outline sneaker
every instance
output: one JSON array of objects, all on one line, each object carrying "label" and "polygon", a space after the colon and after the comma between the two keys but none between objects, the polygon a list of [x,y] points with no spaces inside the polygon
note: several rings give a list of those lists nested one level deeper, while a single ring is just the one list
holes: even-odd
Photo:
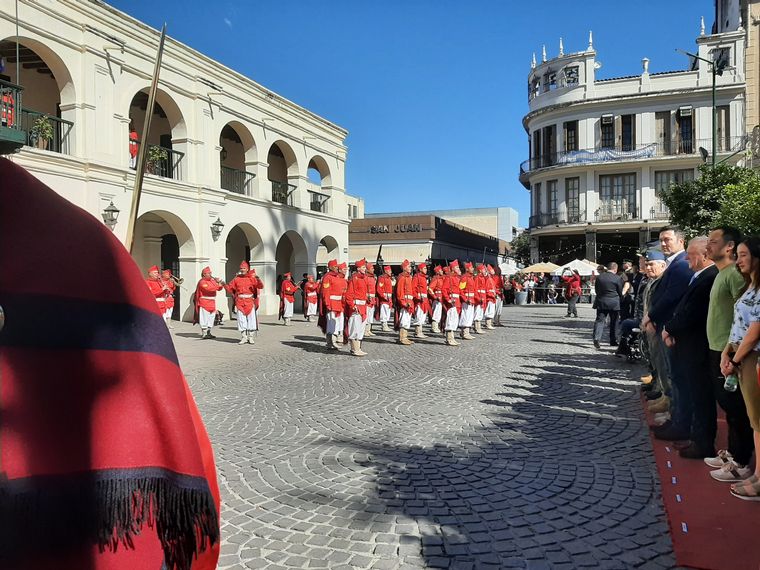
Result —
[{"label": "sneaker", "polygon": [[712,457],[708,457],[704,458],[704,462],[709,466],[715,468],[721,468],[726,464],[733,461],[733,457],[731,453],[727,450],[719,450],[716,456]]},{"label": "sneaker", "polygon": [[[732,460],[725,462],[722,467],[718,469],[710,471],[710,474],[713,479],[724,482],[737,482],[742,481],[748,478],[752,475],[752,469],[748,466],[740,466]],[[705,463],[709,459],[716,459],[714,458],[705,458]]]},{"label": "sneaker", "polygon": [[658,426],[662,425],[666,422],[671,419],[670,413],[666,412],[661,412],[663,413],[658,413],[654,415],[653,421],[654,425]]}]

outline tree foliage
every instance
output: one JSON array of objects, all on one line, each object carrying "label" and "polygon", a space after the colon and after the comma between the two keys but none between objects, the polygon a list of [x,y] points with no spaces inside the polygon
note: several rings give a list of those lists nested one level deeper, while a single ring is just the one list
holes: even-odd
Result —
[{"label": "tree foliage", "polygon": [[526,263],[530,263],[530,237],[528,233],[524,231],[517,236],[510,242],[511,256],[519,261]]},{"label": "tree foliage", "polygon": [[752,169],[727,165],[718,165],[714,169],[707,165],[701,165],[698,179],[675,184],[662,192],[662,199],[669,210],[672,223],[681,227],[689,237],[707,233],[711,227],[722,224],[735,226],[747,235],[760,235],[760,175]]}]

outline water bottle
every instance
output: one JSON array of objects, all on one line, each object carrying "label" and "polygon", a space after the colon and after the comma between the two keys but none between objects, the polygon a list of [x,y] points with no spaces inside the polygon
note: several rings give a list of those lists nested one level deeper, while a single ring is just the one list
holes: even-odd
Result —
[{"label": "water bottle", "polygon": [[739,380],[736,374],[732,373],[725,378],[724,389],[729,392],[735,392],[738,387]]}]

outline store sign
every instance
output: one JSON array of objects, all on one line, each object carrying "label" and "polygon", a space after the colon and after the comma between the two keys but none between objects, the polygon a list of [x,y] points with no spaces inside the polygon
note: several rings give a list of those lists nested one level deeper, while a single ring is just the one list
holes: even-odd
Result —
[{"label": "store sign", "polygon": [[385,225],[380,225],[370,226],[370,233],[373,234],[392,233],[390,232],[398,233],[421,232],[423,231],[422,224],[416,223],[418,224],[407,224]]},{"label": "store sign", "polygon": [[385,233],[389,233],[389,226],[387,225],[377,225],[375,226],[371,226],[370,229],[370,233],[374,234]]}]

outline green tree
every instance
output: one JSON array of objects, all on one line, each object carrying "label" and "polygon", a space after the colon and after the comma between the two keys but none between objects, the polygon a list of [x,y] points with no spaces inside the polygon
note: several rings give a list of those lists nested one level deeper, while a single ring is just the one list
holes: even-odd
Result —
[{"label": "green tree", "polygon": [[511,241],[510,244],[511,256],[521,262],[526,263],[530,263],[530,237],[528,232],[522,232]]},{"label": "green tree", "polygon": [[704,234],[713,226],[721,224],[734,225],[747,234],[760,234],[760,175],[751,169],[723,164],[712,168],[708,165],[699,166],[699,177],[695,180],[674,184],[662,192],[662,200],[669,209],[671,221],[682,228],[688,236]]}]

